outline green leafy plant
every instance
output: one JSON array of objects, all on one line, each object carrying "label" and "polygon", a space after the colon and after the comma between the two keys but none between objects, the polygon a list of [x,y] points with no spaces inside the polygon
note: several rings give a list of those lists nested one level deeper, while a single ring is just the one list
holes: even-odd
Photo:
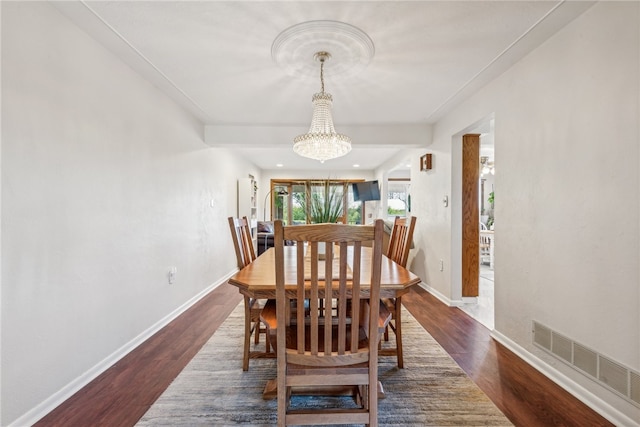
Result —
[{"label": "green leafy plant", "polygon": [[330,180],[326,180],[320,185],[314,185],[308,190],[306,195],[309,218],[312,223],[334,223],[343,217],[343,196],[340,185],[331,184]]},{"label": "green leafy plant", "polygon": [[494,193],[493,191],[489,193],[488,201],[493,207],[494,201]]}]

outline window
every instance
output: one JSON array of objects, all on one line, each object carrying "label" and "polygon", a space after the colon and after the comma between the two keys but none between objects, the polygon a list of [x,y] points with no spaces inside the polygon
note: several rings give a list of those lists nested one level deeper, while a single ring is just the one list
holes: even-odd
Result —
[{"label": "window", "polygon": [[389,179],[388,185],[387,202],[387,219],[393,221],[396,216],[405,217],[410,216],[410,205],[409,207],[410,199],[410,181],[406,180],[399,180]]},{"label": "window", "polygon": [[354,197],[351,185],[348,187],[347,202],[347,224],[363,224],[364,212],[364,203],[359,201],[354,201]]},{"label": "window", "polygon": [[[306,201],[311,199],[322,200],[324,196],[324,188],[327,182],[329,183],[331,196],[340,199],[342,204],[341,215],[337,222],[352,224],[361,224],[365,215],[363,203],[354,201],[352,187],[352,182],[360,182],[364,180],[271,180],[271,200],[266,202],[272,204],[271,215],[271,220],[282,219],[285,225],[311,223],[313,213]],[[279,195],[284,192],[288,194]]]}]

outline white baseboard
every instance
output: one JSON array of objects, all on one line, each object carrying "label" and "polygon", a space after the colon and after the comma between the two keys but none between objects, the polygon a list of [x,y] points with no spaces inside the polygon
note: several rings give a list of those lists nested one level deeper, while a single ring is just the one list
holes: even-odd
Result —
[{"label": "white baseboard", "polygon": [[462,300],[452,300],[441,293],[434,288],[430,286],[423,282],[422,281],[419,285],[438,299],[448,306],[454,307],[458,307],[464,304]]},{"label": "white baseboard", "polygon": [[111,354],[87,371],[75,379],[58,391],[8,425],[8,427],[20,427],[34,424],[116,363],[149,338],[179,316],[205,296],[220,285],[226,282],[238,270],[236,269],[226,275],[217,283],[213,283],[157,322]]},{"label": "white baseboard", "polygon": [[497,341],[513,352],[527,363],[571,394],[572,395],[612,423],[618,426],[640,426],[639,422],[630,418],[577,383],[559,371],[496,330],[492,330],[491,336]]}]

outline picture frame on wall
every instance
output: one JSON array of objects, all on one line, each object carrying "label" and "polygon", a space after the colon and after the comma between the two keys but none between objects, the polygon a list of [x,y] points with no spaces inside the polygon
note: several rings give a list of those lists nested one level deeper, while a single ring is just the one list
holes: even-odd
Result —
[{"label": "picture frame on wall", "polygon": [[432,169],[432,153],[428,153],[420,157],[420,171],[427,171]]}]

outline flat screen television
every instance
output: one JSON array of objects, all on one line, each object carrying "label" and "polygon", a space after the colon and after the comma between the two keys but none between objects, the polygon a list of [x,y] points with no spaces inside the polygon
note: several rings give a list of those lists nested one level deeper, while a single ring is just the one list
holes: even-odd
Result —
[{"label": "flat screen television", "polygon": [[357,182],[352,184],[352,189],[355,201],[363,201],[380,200],[380,193],[377,179],[372,181]]}]

